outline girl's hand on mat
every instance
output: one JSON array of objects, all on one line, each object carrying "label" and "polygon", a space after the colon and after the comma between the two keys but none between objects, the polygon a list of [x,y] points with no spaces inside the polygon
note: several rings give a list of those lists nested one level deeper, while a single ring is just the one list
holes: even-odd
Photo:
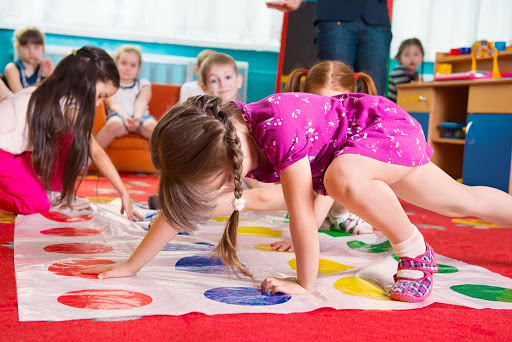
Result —
[{"label": "girl's hand on mat", "polygon": [[80,272],[86,274],[97,274],[99,279],[104,279],[113,278],[134,276],[137,272],[132,270],[125,262],[121,262],[121,263],[102,265],[88,266],[81,269]]},{"label": "girl's hand on mat", "polygon": [[298,283],[296,278],[292,277],[284,278],[275,278],[269,276],[262,282],[261,286],[264,293],[271,294],[279,293],[291,295],[307,294],[309,292]]},{"label": "girl's hand on mat", "polygon": [[290,252],[294,252],[294,248],[291,239],[284,239],[286,240],[278,241],[271,243],[271,247],[272,249],[280,252],[284,252],[286,251]]},{"label": "girl's hand on mat", "polygon": [[146,219],[142,215],[133,209],[130,197],[128,193],[125,193],[127,194],[121,196],[122,205],[120,213],[123,214],[126,210],[126,214],[130,220],[135,221],[140,221]]}]

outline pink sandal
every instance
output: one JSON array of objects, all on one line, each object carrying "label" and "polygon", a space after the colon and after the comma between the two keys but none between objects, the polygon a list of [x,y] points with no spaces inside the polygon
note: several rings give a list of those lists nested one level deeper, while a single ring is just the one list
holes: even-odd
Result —
[{"label": "pink sandal", "polygon": [[399,258],[398,266],[398,270],[415,270],[424,272],[424,277],[416,279],[398,277],[394,275],[395,284],[391,288],[391,298],[395,300],[406,302],[420,302],[425,300],[431,293],[433,286],[433,274],[438,272],[439,268],[435,261],[435,254],[431,247],[426,242],[426,252],[414,258],[402,257]]}]

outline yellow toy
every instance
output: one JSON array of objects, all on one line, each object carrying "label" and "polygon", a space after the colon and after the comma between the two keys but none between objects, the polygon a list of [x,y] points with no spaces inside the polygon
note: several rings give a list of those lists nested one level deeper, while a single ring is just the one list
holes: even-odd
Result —
[{"label": "yellow toy", "polygon": [[501,78],[501,76],[498,65],[498,50],[494,46],[493,42],[483,41],[474,42],[471,53],[472,61],[471,71],[475,72],[477,71],[476,64],[476,59],[487,58],[493,58],[492,78]]}]

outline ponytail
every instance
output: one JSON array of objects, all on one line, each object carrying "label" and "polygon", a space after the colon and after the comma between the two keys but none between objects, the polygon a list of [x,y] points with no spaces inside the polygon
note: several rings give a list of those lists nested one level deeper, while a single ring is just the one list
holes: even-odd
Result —
[{"label": "ponytail", "polygon": [[304,84],[302,81],[302,77],[307,75],[308,70],[299,68],[292,71],[288,77],[288,79],[284,87],[284,92],[304,92]]},{"label": "ponytail", "polygon": [[371,77],[368,74],[361,72],[355,74],[359,76],[355,78],[357,83],[357,79],[359,79],[361,86],[361,92],[364,93],[371,95],[377,95],[377,91],[374,82]]}]

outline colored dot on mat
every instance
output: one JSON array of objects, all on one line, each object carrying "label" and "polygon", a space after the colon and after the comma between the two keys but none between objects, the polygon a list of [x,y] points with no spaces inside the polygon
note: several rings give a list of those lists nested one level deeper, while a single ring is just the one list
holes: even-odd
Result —
[{"label": "colored dot on mat", "polygon": [[196,242],[198,243],[188,244],[179,244],[171,243],[166,245],[162,250],[163,251],[210,251],[213,249],[214,245],[209,243],[201,242]]},{"label": "colored dot on mat", "polygon": [[255,306],[275,305],[284,303],[290,300],[292,296],[281,294],[269,294],[263,293],[259,290],[247,287],[221,287],[207,290],[204,294],[207,298],[221,303],[238,305]]},{"label": "colored dot on mat", "polygon": [[66,215],[59,212],[51,211],[53,212],[49,212],[41,213],[41,215],[51,220],[59,222],[81,222],[90,220],[93,216],[92,214],[87,214],[75,216]]},{"label": "colored dot on mat", "polygon": [[330,230],[318,230],[319,234],[320,233],[326,234],[333,237],[339,237],[350,236],[352,235],[340,229],[336,228],[333,225],[332,227],[331,225]]},{"label": "colored dot on mat", "polygon": [[345,294],[355,296],[363,297],[380,300],[386,300],[391,301],[390,297],[378,286],[372,282],[358,277],[345,277],[347,278],[342,278],[336,281],[333,285],[335,289]]},{"label": "colored dot on mat", "polygon": [[501,302],[512,303],[512,289],[507,288],[484,285],[472,284],[464,284],[460,285],[456,285],[449,287],[454,291],[466,296],[483,300]]},{"label": "colored dot on mat", "polygon": [[238,227],[238,234],[240,235],[251,236],[274,237],[281,237],[282,233],[280,230],[273,230],[269,228],[265,227],[257,226],[240,226],[242,227]]},{"label": "colored dot on mat", "polygon": [[[446,274],[459,272],[459,271],[456,267],[447,265],[439,264],[438,265],[439,269],[438,273],[444,273]],[[398,257],[395,254],[390,255],[397,261],[398,261]]]},{"label": "colored dot on mat", "polygon": [[40,233],[44,235],[68,236],[70,237],[81,236],[89,236],[101,234],[101,231],[96,229],[81,228],[67,227],[61,227],[59,228],[55,228],[44,230],[43,229]]},{"label": "colored dot on mat", "polygon": [[[341,264],[337,262],[325,259],[319,259],[319,268],[318,273],[321,274],[332,274],[344,272],[344,271],[355,268],[355,267],[342,264]],[[297,268],[296,264],[296,260],[297,259],[293,258],[288,263],[290,267],[294,270],[298,269]]]},{"label": "colored dot on mat", "polygon": [[257,244],[259,245],[255,245],[254,248],[260,250],[260,251],[269,252],[279,252],[276,250],[272,249],[272,248],[270,244]]},{"label": "colored dot on mat", "polygon": [[55,244],[44,247],[44,250],[47,252],[67,254],[95,254],[106,253],[112,251],[113,247],[106,245],[99,244],[79,243],[66,243],[64,244]]},{"label": "colored dot on mat", "polygon": [[465,219],[456,218],[452,219],[452,222],[461,224],[473,227],[488,228],[496,228],[500,227],[500,226],[494,223],[480,219]]},{"label": "colored dot on mat", "polygon": [[375,245],[365,243],[361,241],[354,240],[352,241],[347,242],[348,247],[355,250],[362,252],[371,253],[379,253],[386,252],[392,250],[391,244],[388,240],[382,243],[378,244],[373,244]]},{"label": "colored dot on mat", "polygon": [[97,274],[89,274],[81,273],[80,271],[83,267],[88,266],[99,265],[114,264],[115,262],[111,260],[103,259],[72,259],[55,263],[49,266],[48,270],[57,275],[68,276],[80,277],[85,278],[97,279]]},{"label": "colored dot on mat", "polygon": [[189,272],[211,274],[225,274],[227,271],[225,264],[218,258],[212,257],[200,256],[196,255],[182,258],[176,263],[175,267],[177,270]]},{"label": "colored dot on mat", "polygon": [[109,289],[91,289],[87,290],[72,291],[60,296],[57,300],[62,304],[75,308],[95,310],[114,310],[135,308],[144,306],[152,302],[152,298],[149,296],[142,293],[123,290]]},{"label": "colored dot on mat", "polygon": [[[229,219],[229,217],[213,217],[211,220],[219,222],[227,222]],[[240,222],[243,221],[251,221],[251,220],[240,218],[239,220]]]}]

